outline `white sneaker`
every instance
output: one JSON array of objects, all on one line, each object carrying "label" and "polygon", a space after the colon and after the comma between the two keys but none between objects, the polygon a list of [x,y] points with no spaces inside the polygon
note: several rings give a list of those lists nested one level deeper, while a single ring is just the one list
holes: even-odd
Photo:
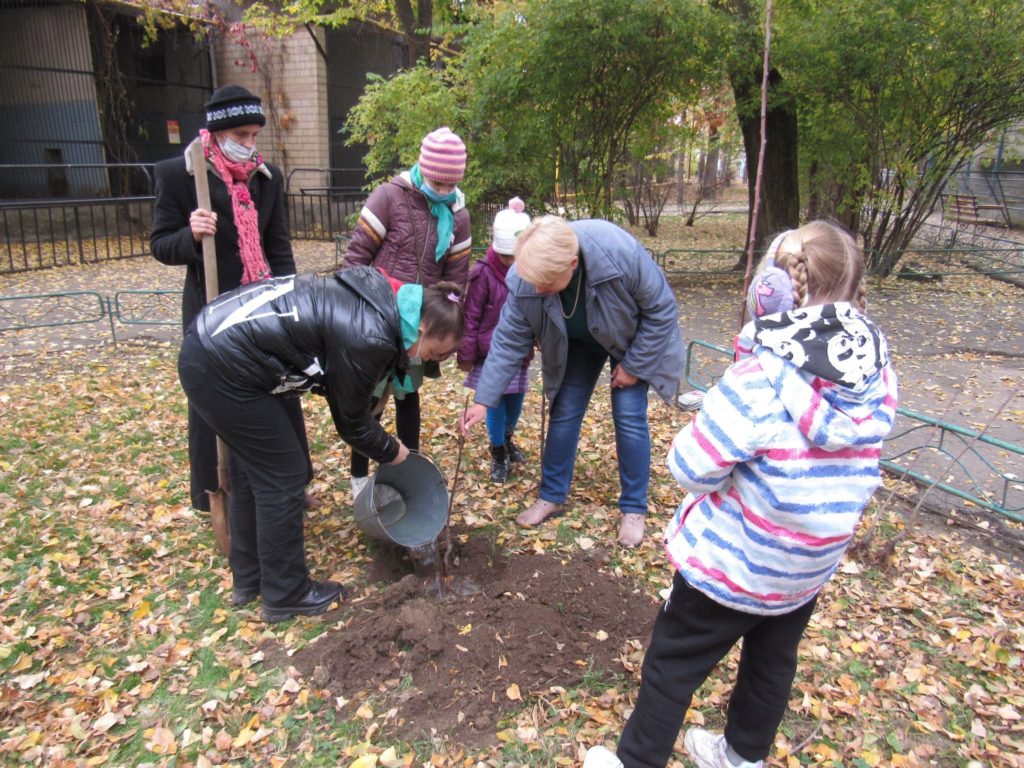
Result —
[{"label": "white sneaker", "polygon": [[613,752],[602,746],[596,746],[589,749],[585,757],[583,768],[623,768],[623,764]]},{"label": "white sneaker", "polygon": [[678,396],[677,400],[677,404],[679,408],[685,411],[690,411],[699,410],[704,399],[705,393],[698,390],[693,390]]},{"label": "white sneaker", "polygon": [[686,749],[697,768],[762,768],[763,761],[752,762],[744,761],[735,765],[726,755],[727,744],[724,735],[712,733],[700,728],[691,728],[685,733],[684,744]]},{"label": "white sneaker", "polygon": [[369,482],[370,477],[366,476],[367,477],[351,477],[350,482],[350,488],[352,496],[352,501],[354,505],[360,493],[366,486]]}]

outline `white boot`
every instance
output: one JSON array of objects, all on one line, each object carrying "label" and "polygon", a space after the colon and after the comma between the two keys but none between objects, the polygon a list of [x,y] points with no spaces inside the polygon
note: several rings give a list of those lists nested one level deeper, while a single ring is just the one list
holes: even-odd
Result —
[{"label": "white boot", "polygon": [[623,768],[623,764],[613,752],[602,746],[596,746],[589,749],[585,757],[583,768]]},{"label": "white boot", "polygon": [[364,477],[351,477],[350,482],[350,487],[353,505],[355,504],[356,500],[363,488],[365,488],[369,481],[370,477],[366,476]]},{"label": "white boot", "polygon": [[697,768],[762,768],[763,761],[751,762],[746,760],[736,764],[729,759],[726,753],[727,744],[724,735],[712,733],[700,728],[690,728],[684,736],[684,744],[686,749]]}]

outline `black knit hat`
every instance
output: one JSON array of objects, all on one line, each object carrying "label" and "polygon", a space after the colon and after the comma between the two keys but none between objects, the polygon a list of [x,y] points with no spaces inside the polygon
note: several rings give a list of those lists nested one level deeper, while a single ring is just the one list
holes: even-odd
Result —
[{"label": "black knit hat", "polygon": [[226,85],[217,89],[205,105],[206,128],[212,132],[239,126],[257,124],[264,127],[266,122],[261,99],[243,87],[236,85]]}]

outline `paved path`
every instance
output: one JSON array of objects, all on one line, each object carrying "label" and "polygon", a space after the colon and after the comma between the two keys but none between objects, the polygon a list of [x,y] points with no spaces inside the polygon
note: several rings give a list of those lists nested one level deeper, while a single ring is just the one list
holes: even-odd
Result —
[{"label": "paved path", "polygon": [[[1024,445],[1024,289],[976,276],[961,276],[934,283],[910,283],[899,279],[871,286],[869,311],[887,333],[901,384],[901,406],[1018,445]],[[146,258],[82,267],[72,267],[0,277],[0,296],[57,291],[91,291],[110,297],[124,290],[180,289],[183,271]],[[738,316],[738,277],[673,278],[679,299],[680,323],[686,339],[700,339],[730,348]],[[9,379],[37,375],[44,358],[58,359],[62,350],[109,347],[113,340],[108,321],[71,326],[0,333],[0,372]],[[175,296],[159,309],[170,325],[116,325],[116,335],[129,354],[136,343],[178,343],[179,300]],[[300,271],[330,272],[334,267],[334,246],[330,243],[297,242],[295,249]],[[1003,453],[998,470],[1024,476],[1019,456]],[[974,473],[992,480],[993,470],[978,466]],[[930,473],[943,475],[943,465],[932,462]],[[920,432],[905,440],[911,443],[922,439]],[[1013,493],[1024,496],[1023,488]]]}]

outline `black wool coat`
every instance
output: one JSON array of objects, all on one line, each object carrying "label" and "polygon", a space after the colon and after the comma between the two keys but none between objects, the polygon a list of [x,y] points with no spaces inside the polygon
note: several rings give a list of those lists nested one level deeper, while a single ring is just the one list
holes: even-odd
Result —
[{"label": "black wool coat", "polygon": [[[185,156],[159,162],[155,167],[156,196],[151,234],[151,246],[154,257],[162,263],[174,266],[186,266],[186,274],[182,303],[182,323],[186,329],[206,301],[206,293],[201,244],[193,239],[189,225],[190,213],[198,207],[194,177],[186,165]],[[259,230],[264,254],[273,276],[295,275],[296,269],[290,240],[285,206],[283,177],[279,168],[266,164],[255,171],[249,179],[249,191],[258,212]],[[207,167],[212,209],[218,216],[215,244],[217,254],[219,291],[222,293],[240,287],[243,270],[229,191],[214,169]]]}]

